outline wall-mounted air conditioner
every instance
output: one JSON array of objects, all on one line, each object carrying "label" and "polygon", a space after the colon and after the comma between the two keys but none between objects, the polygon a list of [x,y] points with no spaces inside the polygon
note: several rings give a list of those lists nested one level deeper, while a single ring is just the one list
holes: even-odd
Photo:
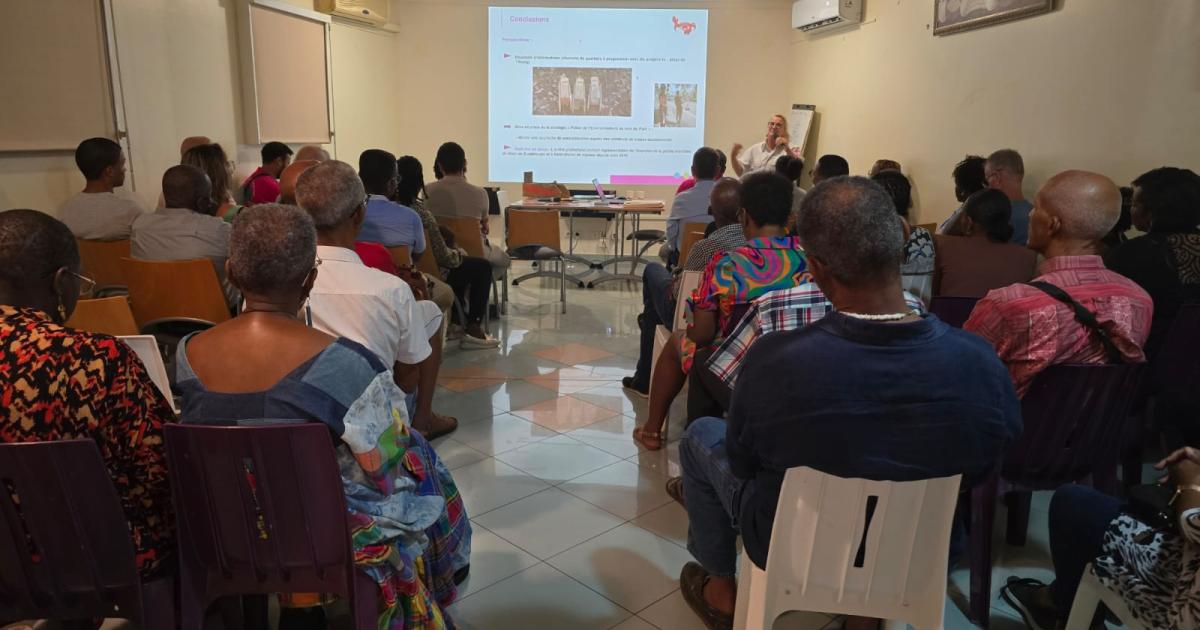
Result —
[{"label": "wall-mounted air conditioner", "polygon": [[379,27],[383,26],[389,22],[389,0],[316,0],[315,9],[320,12],[328,14],[332,16]]},{"label": "wall-mounted air conditioner", "polygon": [[817,32],[839,28],[860,23],[862,19],[862,0],[796,0],[793,5],[792,14],[792,27],[811,34]]}]

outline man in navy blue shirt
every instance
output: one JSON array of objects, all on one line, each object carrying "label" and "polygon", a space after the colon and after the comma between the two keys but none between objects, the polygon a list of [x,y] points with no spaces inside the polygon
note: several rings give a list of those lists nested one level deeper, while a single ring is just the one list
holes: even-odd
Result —
[{"label": "man in navy blue shirt", "polygon": [[[688,547],[697,561],[684,566],[680,585],[686,601],[710,628],[730,628],[735,595],[736,541],[738,532],[753,563],[764,567],[779,494],[786,470],[803,465],[840,477],[903,481],[964,474],[964,485],[975,482],[997,465],[1007,445],[1020,433],[1020,406],[1007,371],[987,342],[911,309],[904,300],[899,269],[906,235],[890,198],[880,186],[862,177],[836,177],[814,187],[804,200],[800,230],[814,279],[837,310],[800,330],[768,334],[750,348],[733,394],[728,421],[702,417],[689,426],[680,445],[682,488],[672,479],[667,489],[684,500],[690,521]],[[846,627],[875,627],[872,620],[850,619]]]},{"label": "man in navy blue shirt", "polygon": [[408,246],[414,261],[425,249],[425,233],[420,217],[413,209],[390,200],[395,191],[399,181],[397,162],[394,154],[378,149],[368,149],[361,154],[359,160],[359,175],[368,194],[365,217],[358,237],[359,241],[379,243],[387,247]]}]

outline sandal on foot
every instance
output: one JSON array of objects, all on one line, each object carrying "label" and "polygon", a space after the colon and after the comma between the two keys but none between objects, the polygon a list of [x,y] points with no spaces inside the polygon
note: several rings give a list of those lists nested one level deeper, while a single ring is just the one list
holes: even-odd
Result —
[{"label": "sandal on foot", "polygon": [[641,427],[634,428],[632,436],[634,440],[648,450],[653,451],[661,450],[665,443],[666,438],[665,431],[661,431],[653,432],[645,430]]}]

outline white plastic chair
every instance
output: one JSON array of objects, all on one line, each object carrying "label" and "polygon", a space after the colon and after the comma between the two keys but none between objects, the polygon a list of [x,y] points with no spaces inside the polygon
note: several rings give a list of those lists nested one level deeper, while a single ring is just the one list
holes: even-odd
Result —
[{"label": "white plastic chair", "polygon": [[1066,630],[1089,630],[1099,604],[1102,603],[1120,620],[1121,624],[1130,630],[1146,630],[1146,626],[1136,620],[1121,596],[1105,587],[1097,578],[1090,563],[1085,568],[1071,608]]},{"label": "white plastic chair", "polygon": [[652,356],[650,383],[652,388],[654,380],[653,376],[662,350],[670,339],[672,330],[684,330],[686,325],[686,300],[695,290],[698,286],[703,273],[699,271],[684,271],[678,282],[678,291],[672,329],[668,330],[665,326],[659,324],[656,328]]},{"label": "white plastic chair", "polygon": [[738,630],[770,630],[777,616],[793,610],[872,617],[889,620],[888,628],[898,627],[901,620],[920,630],[940,630],[943,625],[950,533],[961,476],[906,482],[892,482],[837,478],[804,466],[787,471],[777,508],[765,572],[757,567],[742,553],[734,628]]}]

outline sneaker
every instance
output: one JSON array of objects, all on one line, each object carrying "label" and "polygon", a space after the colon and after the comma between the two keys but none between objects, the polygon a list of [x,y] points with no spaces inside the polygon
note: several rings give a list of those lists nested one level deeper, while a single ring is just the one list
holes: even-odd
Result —
[{"label": "sneaker", "polygon": [[1028,578],[1019,578],[1011,575],[1000,592],[1002,599],[1019,614],[1031,630],[1055,630],[1060,627],[1059,616],[1056,610],[1052,607],[1047,607],[1038,601],[1037,592],[1049,587],[1039,580]]},{"label": "sneaker", "polygon": [[633,377],[624,377],[622,380],[622,386],[627,390],[643,398],[648,398],[649,391],[648,390],[648,385],[641,385],[636,382]]},{"label": "sneaker", "polygon": [[461,338],[460,345],[465,348],[474,348],[485,349],[496,348],[500,346],[500,340],[492,337],[488,335],[483,338],[464,333]]}]

